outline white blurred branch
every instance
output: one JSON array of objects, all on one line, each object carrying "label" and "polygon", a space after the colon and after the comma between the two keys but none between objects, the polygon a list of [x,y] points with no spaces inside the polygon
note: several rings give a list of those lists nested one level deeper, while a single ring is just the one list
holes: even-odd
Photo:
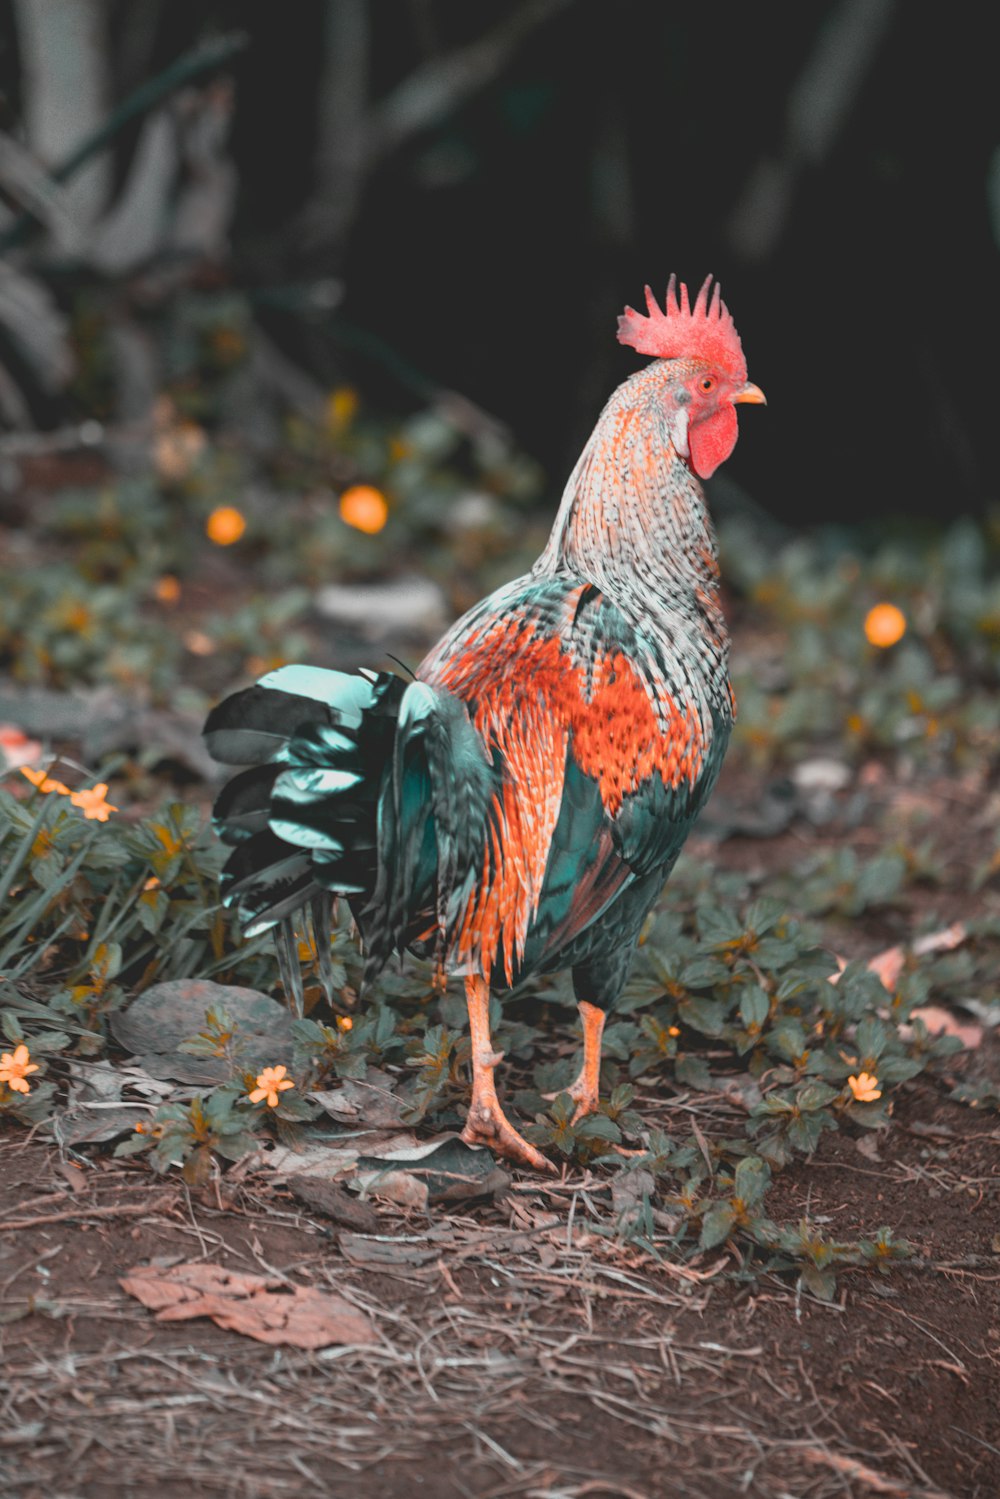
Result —
[{"label": "white blurred branch", "polygon": [[[41,161],[52,166],[67,156],[106,119],[110,96],[107,38],[108,0],[13,0],[23,68],[24,116],[28,146]],[[72,217],[84,230],[98,218],[107,201],[111,180],[111,163],[105,153],[89,162],[64,189]]]}]

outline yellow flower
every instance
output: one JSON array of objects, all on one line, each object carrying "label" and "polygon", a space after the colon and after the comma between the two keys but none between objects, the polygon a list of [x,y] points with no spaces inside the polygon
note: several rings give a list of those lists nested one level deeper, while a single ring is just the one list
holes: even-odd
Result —
[{"label": "yellow flower", "polygon": [[882,1091],[878,1084],[877,1076],[864,1072],[848,1077],[847,1082],[856,1101],[863,1102],[872,1102],[882,1097]]},{"label": "yellow flower", "polygon": [[119,810],[107,801],[108,783],[99,783],[93,787],[70,794],[71,803],[82,811],[87,820],[107,821],[111,812]]},{"label": "yellow flower", "polygon": [[327,426],[336,434],[342,433],[353,422],[359,407],[359,398],[356,391],[346,386],[340,386],[331,392],[327,400]]},{"label": "yellow flower", "polygon": [[345,523],[367,534],[376,534],[382,530],[388,518],[388,505],[382,493],[374,487],[362,485],[349,487],[341,496],[339,506],[340,514]]},{"label": "yellow flower", "polygon": [[38,771],[23,766],[19,768],[22,774],[40,791],[44,793],[55,792],[62,795],[71,795],[69,788],[59,781],[49,778],[46,772]]},{"label": "yellow flower", "polygon": [[246,519],[240,510],[233,506],[220,506],[213,510],[206,521],[206,533],[209,539],[216,544],[222,546],[233,544],[242,537],[246,529]]},{"label": "yellow flower", "polygon": [[870,643],[881,648],[889,648],[901,639],[907,628],[907,621],[902,611],[894,604],[883,602],[874,606],[867,614],[864,623],[865,634]]},{"label": "yellow flower", "polygon": [[12,1091],[26,1094],[30,1093],[30,1086],[25,1080],[26,1076],[39,1070],[38,1065],[31,1062],[28,1047],[22,1043],[15,1047],[14,1052],[0,1054],[0,1083],[5,1083]]},{"label": "yellow flower", "polygon": [[268,1107],[274,1108],[278,1105],[280,1092],[294,1087],[294,1082],[286,1077],[287,1068],[282,1064],[274,1067],[266,1068],[256,1077],[256,1087],[247,1094],[250,1102],[255,1103],[266,1101]]}]

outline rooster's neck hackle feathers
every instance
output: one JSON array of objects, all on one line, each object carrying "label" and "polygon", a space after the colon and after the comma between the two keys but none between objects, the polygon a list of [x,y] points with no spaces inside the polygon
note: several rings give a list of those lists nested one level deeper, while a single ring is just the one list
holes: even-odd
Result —
[{"label": "rooster's neck hackle feathers", "polygon": [[638,313],[628,305],[618,321],[618,340],[639,352],[667,360],[696,359],[725,371],[734,381],[745,381],[747,373],[742,347],[731,315],[722,300],[720,287],[717,281],[710,294],[711,274],[705,279],[692,308],[686,284],[681,283],[679,297],[676,276],[671,274],[662,311],[649,286],[645,287],[648,316]]},{"label": "rooster's neck hackle feathers", "polygon": [[716,544],[702,489],[687,462],[687,419],[684,407],[668,399],[679,365],[659,362],[636,373],[614,392],[567,484],[549,542],[534,570],[537,576],[567,571],[597,585],[632,616],[685,613],[697,595],[713,595],[717,585]]}]

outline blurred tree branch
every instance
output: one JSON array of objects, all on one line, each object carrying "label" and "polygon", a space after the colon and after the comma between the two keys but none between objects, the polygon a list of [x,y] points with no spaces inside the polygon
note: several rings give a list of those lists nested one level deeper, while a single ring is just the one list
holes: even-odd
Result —
[{"label": "blurred tree branch", "polygon": [[799,177],[806,167],[818,164],[828,155],[856,98],[893,15],[896,0],[843,0],[817,36],[816,44],[789,95],[782,154],[763,156],[754,168],[729,222],[729,239],[734,248],[749,259],[762,260],[771,255],[784,230]]},{"label": "blurred tree branch", "polygon": [[[51,170],[50,177],[59,185],[73,177],[86,162],[104,150],[131,121],[149,112],[175,91],[226,65],[247,46],[248,36],[242,32],[233,32],[193,48],[127,97],[106,119]],[[36,221],[34,214],[25,212],[0,235],[0,255],[24,241]]]},{"label": "blurred tree branch", "polygon": [[499,75],[517,48],[541,25],[572,4],[574,0],[524,0],[518,9],[478,40],[420,65],[373,109],[367,125],[365,155],[369,169],[414,136],[440,122]]},{"label": "blurred tree branch", "polygon": [[475,41],[422,62],[382,100],[369,106],[367,99],[368,57],[370,41],[368,0],[326,0],[325,59],[321,91],[316,189],[301,219],[308,247],[339,255],[353,225],[366,176],[411,139],[438,124],[500,75],[517,49],[539,27],[572,4],[574,0],[525,0],[496,26]]}]

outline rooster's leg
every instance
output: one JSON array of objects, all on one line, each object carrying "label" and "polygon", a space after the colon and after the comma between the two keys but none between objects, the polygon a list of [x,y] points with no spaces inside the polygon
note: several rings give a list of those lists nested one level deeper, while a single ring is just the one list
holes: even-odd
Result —
[{"label": "rooster's leg", "polygon": [[517,1132],[504,1115],[497,1097],[493,1074],[503,1054],[494,1052],[489,1027],[489,986],[480,976],[469,976],[466,980],[466,997],[470,1023],[473,1076],[472,1100],[462,1139],[472,1145],[483,1145],[509,1160],[538,1170],[551,1172],[555,1169],[551,1162]]},{"label": "rooster's leg", "polygon": [[604,1011],[587,1001],[581,1001],[578,1006],[583,1030],[584,1051],[583,1062],[579,1074],[567,1091],[577,1104],[574,1121],[597,1111],[598,1105],[602,1037],[606,1016]]}]

